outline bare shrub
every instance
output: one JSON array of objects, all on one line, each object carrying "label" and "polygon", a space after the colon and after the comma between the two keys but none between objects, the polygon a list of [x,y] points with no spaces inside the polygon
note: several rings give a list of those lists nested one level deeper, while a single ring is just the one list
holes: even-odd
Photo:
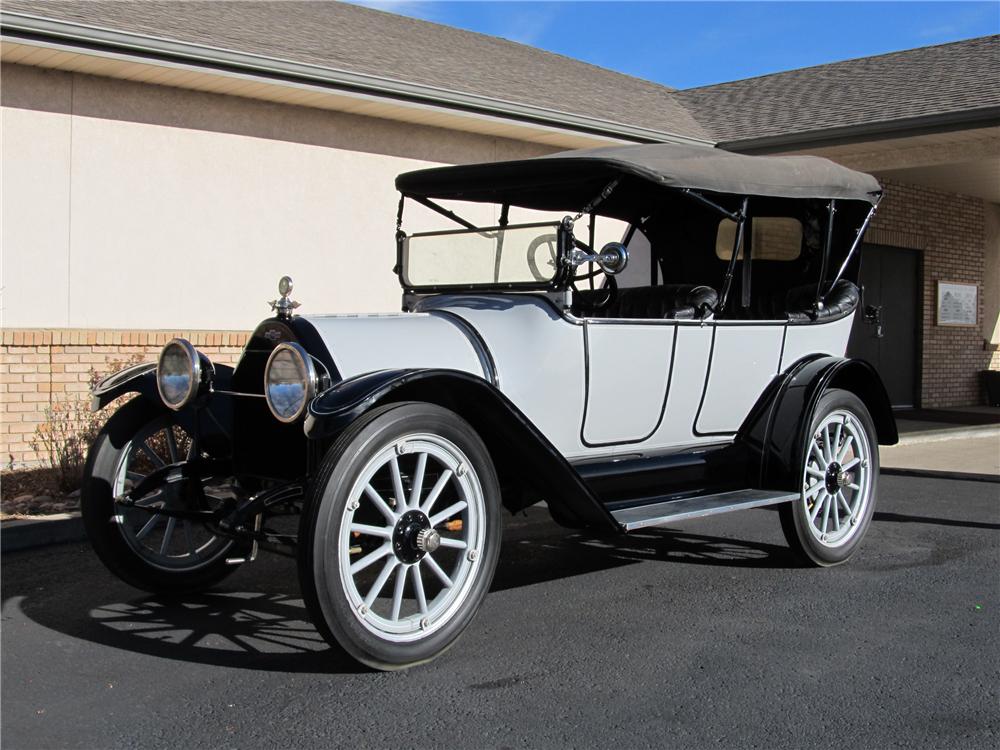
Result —
[{"label": "bare shrub", "polygon": [[[106,420],[107,411],[92,412],[90,408],[90,393],[73,394],[66,400],[53,403],[45,410],[45,420],[36,429],[32,443],[33,449],[43,455],[43,461],[56,471],[59,489],[66,493],[80,488],[88,450]],[[124,360],[110,360],[100,372],[93,366],[89,372],[89,383],[91,390],[106,375],[143,361],[141,355],[136,354]]]}]

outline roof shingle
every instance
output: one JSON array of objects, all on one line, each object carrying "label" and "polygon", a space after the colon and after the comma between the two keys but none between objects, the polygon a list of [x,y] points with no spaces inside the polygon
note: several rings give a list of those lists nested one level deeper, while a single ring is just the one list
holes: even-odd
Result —
[{"label": "roof shingle", "polygon": [[996,35],[829,64],[676,92],[678,99],[684,103],[717,141],[729,142],[945,114],[1000,106],[1000,35]]},{"label": "roof shingle", "polygon": [[673,90],[657,84],[507,40],[340,2],[193,0],[97,0],[90,2],[30,0],[4,0],[2,10],[241,52],[453,90],[707,140],[703,127],[674,98]]},{"label": "roof shingle", "polygon": [[1000,35],[845,61],[680,91],[525,45],[490,36],[340,2],[287,0],[3,0],[2,10],[317,66],[546,108],[560,112],[739,147],[740,142],[973,111],[1000,108]]}]

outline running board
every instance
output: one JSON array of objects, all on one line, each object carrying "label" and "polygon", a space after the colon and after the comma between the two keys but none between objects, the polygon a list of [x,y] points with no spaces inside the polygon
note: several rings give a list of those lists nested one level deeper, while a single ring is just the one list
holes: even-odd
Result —
[{"label": "running board", "polygon": [[664,525],[678,521],[787,502],[798,498],[799,494],[768,490],[745,489],[717,494],[665,501],[612,511],[612,516],[627,531],[632,531],[647,527]]}]

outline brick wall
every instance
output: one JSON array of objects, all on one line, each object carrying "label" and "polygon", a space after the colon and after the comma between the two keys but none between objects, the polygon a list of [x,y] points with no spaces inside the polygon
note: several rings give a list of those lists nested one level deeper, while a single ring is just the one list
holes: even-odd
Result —
[{"label": "brick wall", "polygon": [[175,336],[185,337],[215,362],[234,365],[247,339],[248,333],[216,331],[150,331],[72,330],[11,330],[3,330],[0,348],[0,459],[4,467],[36,464],[43,457],[31,446],[38,427],[58,402],[89,401],[88,392],[92,369],[101,375],[119,369],[119,363],[131,360],[154,361],[163,345]]},{"label": "brick wall", "polygon": [[[882,179],[886,194],[866,239],[873,243],[913,249],[920,252],[923,281],[922,297],[921,368],[921,405],[926,408],[978,405],[984,403],[979,371],[1000,368],[1000,357],[985,348],[982,334],[985,222],[983,200]],[[978,285],[979,318],[975,327],[936,326],[936,296],[938,280],[974,283]]]}]

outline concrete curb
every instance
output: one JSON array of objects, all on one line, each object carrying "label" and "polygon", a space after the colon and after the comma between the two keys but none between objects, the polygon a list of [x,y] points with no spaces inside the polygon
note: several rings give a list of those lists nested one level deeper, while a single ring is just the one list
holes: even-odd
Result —
[{"label": "concrete curb", "polygon": [[983,425],[981,426],[969,426],[958,428],[947,428],[928,430],[906,434],[901,434],[897,445],[907,445],[956,439],[971,438],[1000,437],[1000,425]]},{"label": "concrete curb", "polygon": [[1000,475],[971,473],[950,471],[888,467],[880,467],[880,474],[886,475],[903,476],[923,478],[932,478],[965,481],[1000,483]]},{"label": "concrete curb", "polygon": [[87,538],[80,514],[56,514],[35,519],[4,521],[0,526],[0,550],[4,553],[54,544],[83,541]]}]

